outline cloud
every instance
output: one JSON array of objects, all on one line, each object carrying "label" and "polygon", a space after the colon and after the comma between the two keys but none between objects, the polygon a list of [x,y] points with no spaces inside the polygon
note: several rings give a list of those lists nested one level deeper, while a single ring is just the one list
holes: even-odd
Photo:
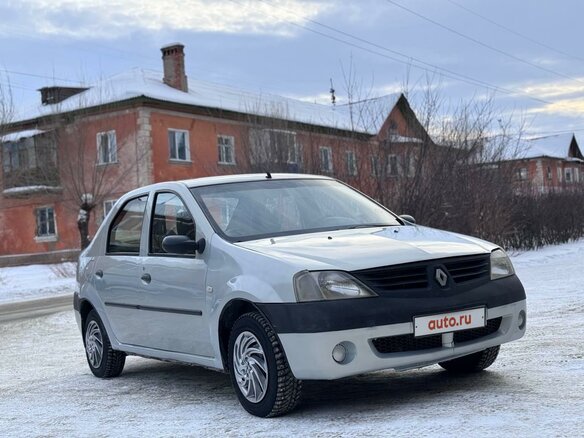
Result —
[{"label": "cloud", "polygon": [[584,114],[584,97],[579,97],[581,98],[565,99],[559,100],[549,104],[547,104],[528,110],[529,113],[536,114],[548,114],[582,118]]},{"label": "cloud", "polygon": [[526,94],[532,95],[542,99],[571,96],[577,94],[582,95],[584,92],[584,77],[579,78],[574,78],[581,83],[579,83],[573,80],[564,80],[531,84],[526,85],[524,84],[515,88]]},{"label": "cloud", "polygon": [[264,2],[244,0],[33,0],[21,0],[0,6],[0,15],[12,19],[0,21],[0,35],[13,35],[18,32],[32,36],[59,36],[77,39],[112,39],[128,35],[137,31],[153,32],[169,30],[173,31],[208,32],[235,34],[241,33],[291,36],[296,31],[286,22],[314,18],[332,7],[328,0],[276,0],[273,6]]}]

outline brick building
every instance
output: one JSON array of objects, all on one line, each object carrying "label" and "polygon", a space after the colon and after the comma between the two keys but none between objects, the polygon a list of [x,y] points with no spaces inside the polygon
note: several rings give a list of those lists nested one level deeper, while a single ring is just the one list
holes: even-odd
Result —
[{"label": "brick building", "polygon": [[513,165],[516,180],[520,183],[525,183],[537,193],[546,193],[554,191],[570,190],[584,185],[584,157],[577,141],[573,133],[566,133],[527,140],[521,148],[517,151],[516,156],[508,162]]},{"label": "brick building", "polygon": [[2,148],[0,172],[0,266],[22,263],[58,261],[75,257],[80,245],[78,219],[90,210],[89,235],[93,234],[117,198],[128,190],[154,182],[251,171],[288,171],[333,175],[367,191],[382,179],[388,181],[399,175],[408,175],[412,170],[407,158],[411,151],[433,144],[402,94],[395,94],[346,105],[320,105],[268,94],[251,93],[225,86],[186,78],[184,66],[184,52],[181,43],[162,47],[163,73],[135,69],[82,88],[54,86],[41,89],[41,104],[38,109],[0,127]]}]

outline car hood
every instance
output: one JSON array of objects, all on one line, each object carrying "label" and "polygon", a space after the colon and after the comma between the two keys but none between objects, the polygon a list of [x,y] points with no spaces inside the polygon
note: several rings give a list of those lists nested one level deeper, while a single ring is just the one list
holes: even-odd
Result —
[{"label": "car hood", "polygon": [[406,263],[441,258],[475,254],[482,254],[490,252],[498,246],[488,242],[467,236],[420,226],[392,226],[349,230],[341,230],[271,238],[237,243],[240,247],[296,264],[299,269],[333,269],[350,271],[373,267]]}]

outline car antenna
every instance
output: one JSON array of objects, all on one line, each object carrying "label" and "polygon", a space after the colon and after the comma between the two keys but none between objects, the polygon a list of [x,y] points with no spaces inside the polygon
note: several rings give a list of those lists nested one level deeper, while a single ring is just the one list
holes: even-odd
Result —
[{"label": "car antenna", "polygon": [[266,179],[272,179],[272,175],[271,174],[269,171],[266,171]]}]

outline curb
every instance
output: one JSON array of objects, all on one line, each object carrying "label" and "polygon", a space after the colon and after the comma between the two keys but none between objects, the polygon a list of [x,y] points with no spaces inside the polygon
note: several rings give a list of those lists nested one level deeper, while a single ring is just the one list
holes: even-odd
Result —
[{"label": "curb", "polygon": [[9,321],[26,318],[30,318],[73,309],[73,294],[69,293],[50,297],[0,304],[0,322]]}]

